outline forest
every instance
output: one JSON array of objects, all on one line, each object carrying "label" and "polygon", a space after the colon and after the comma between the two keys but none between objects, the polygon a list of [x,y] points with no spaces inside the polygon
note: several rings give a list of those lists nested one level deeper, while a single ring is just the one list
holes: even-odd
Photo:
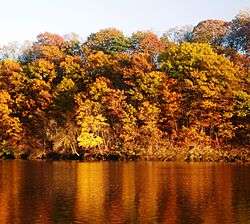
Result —
[{"label": "forest", "polygon": [[110,160],[128,160],[145,159],[169,161],[250,161],[250,11],[242,11],[230,21],[211,19],[202,21],[193,27],[189,26],[176,27],[168,30],[160,36],[150,31],[138,31],[128,35],[115,28],[107,28],[91,34],[84,41],[75,34],[62,36],[47,32],[38,35],[36,41],[21,47],[10,45],[2,46],[0,50],[0,158],[43,159]]}]

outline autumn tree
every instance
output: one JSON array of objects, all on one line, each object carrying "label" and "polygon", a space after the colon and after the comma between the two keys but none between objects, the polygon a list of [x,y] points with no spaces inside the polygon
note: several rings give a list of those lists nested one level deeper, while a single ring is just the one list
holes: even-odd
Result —
[{"label": "autumn tree", "polygon": [[192,34],[192,41],[196,42],[213,44],[215,45],[219,45],[223,43],[225,35],[228,32],[230,23],[222,20],[206,20],[201,22],[196,26],[194,28]]},{"label": "autumn tree", "polygon": [[129,45],[128,39],[126,38],[122,32],[114,28],[107,28],[109,29],[104,29],[90,35],[87,40],[85,44],[87,47],[93,50],[107,52],[105,53],[120,52],[125,51],[128,49]]},{"label": "autumn tree", "polygon": [[16,51],[16,46],[2,49],[0,63],[0,149],[20,149],[37,158],[46,158],[50,156],[77,158],[120,159],[155,158],[165,158],[165,153],[170,153],[170,157],[174,159],[177,153],[192,153],[192,147],[196,144],[198,148],[237,146],[249,145],[250,93],[248,42],[248,14],[242,13],[229,23],[219,20],[208,20],[200,22],[196,27],[177,27],[165,32],[161,38],[149,31],[138,31],[129,36],[114,28],[104,29],[90,35],[84,43],[76,34],[64,36],[46,32],[38,35],[36,40],[25,49]]},{"label": "autumn tree", "polygon": [[19,93],[20,95],[24,84],[24,78],[22,74],[22,69],[19,63],[12,60],[4,60],[0,62],[0,123],[0,144],[1,148],[3,147],[12,148],[12,150],[16,150],[18,147],[18,142],[20,145],[20,141],[23,135],[23,129],[22,125],[18,116],[18,105]]},{"label": "autumn tree", "polygon": [[11,110],[11,99],[9,94],[5,91],[1,90],[0,93],[0,148],[5,147],[9,148],[10,147],[15,150],[15,148],[20,140],[22,136],[22,126],[19,119],[17,117],[13,116],[13,110]]},{"label": "autumn tree", "polygon": [[237,71],[238,71],[229,60],[220,55],[216,54],[208,44],[194,43],[182,43],[184,44],[174,46],[161,55],[161,69],[174,78],[177,79],[177,85],[176,87],[183,96],[182,104],[181,108],[182,112],[182,117],[179,121],[179,126],[190,127],[196,127],[199,131],[204,132],[213,137],[220,137],[223,139],[231,138],[233,134],[231,119],[232,115],[233,100],[233,96],[232,92],[235,84]]},{"label": "autumn tree", "polygon": [[148,31],[143,31],[145,32],[139,31],[134,33],[133,33],[131,37],[130,36],[131,48],[132,51],[148,53],[151,55],[153,55],[159,53],[163,50],[165,46],[164,42],[161,41],[157,35],[152,32]]},{"label": "autumn tree", "polygon": [[86,150],[95,148],[100,146],[105,143],[104,142],[104,137],[103,137],[105,129],[108,125],[106,121],[106,118],[102,115],[101,110],[102,105],[100,103],[92,101],[88,99],[84,100],[79,96],[77,99],[78,106],[77,115],[77,123],[80,127],[80,133],[77,139],[78,141],[79,146]]}]

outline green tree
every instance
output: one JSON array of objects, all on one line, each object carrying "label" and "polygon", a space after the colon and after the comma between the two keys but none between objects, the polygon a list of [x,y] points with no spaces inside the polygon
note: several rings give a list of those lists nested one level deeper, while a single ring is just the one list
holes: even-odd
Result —
[{"label": "green tree", "polygon": [[91,34],[88,38],[86,43],[84,45],[93,50],[100,51],[107,53],[122,52],[127,50],[129,46],[129,42],[122,32],[114,28],[107,28],[109,29],[104,29],[99,31],[99,32]]}]

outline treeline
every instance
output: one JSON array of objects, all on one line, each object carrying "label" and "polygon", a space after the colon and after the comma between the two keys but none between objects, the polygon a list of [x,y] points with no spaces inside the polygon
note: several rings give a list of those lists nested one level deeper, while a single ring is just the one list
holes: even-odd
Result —
[{"label": "treeline", "polygon": [[154,158],[166,160],[180,159],[185,160],[247,160],[249,156],[250,134],[250,16],[248,12],[241,12],[231,21],[209,20],[203,21],[193,28],[185,27],[171,29],[160,37],[151,32],[139,31],[128,37],[118,30],[113,28],[101,30],[90,35],[85,42],[73,35],[65,37],[50,33],[43,33],[37,36],[37,40],[14,57],[15,49],[5,48],[1,50],[0,71],[0,157],[44,158],[128,159],[145,158]]}]

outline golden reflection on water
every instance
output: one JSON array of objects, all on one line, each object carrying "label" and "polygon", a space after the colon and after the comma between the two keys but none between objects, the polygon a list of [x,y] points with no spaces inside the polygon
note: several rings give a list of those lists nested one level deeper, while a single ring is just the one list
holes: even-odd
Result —
[{"label": "golden reflection on water", "polygon": [[103,216],[104,218],[104,212],[103,207],[105,198],[105,194],[106,188],[104,180],[105,164],[103,163],[86,163],[84,164],[78,164],[76,171],[76,192],[74,210],[74,214],[77,218],[78,215],[87,214],[87,217],[83,216],[82,219],[86,222],[94,221],[95,218],[98,224]]},{"label": "golden reflection on water", "polygon": [[202,223],[206,224],[221,223],[249,223],[250,217],[250,194],[249,189],[250,183],[249,176],[250,166],[245,166],[214,164],[189,164],[146,162],[102,162],[98,163],[56,162],[0,161],[0,224],[59,223],[167,223],[171,224],[184,223]]}]

